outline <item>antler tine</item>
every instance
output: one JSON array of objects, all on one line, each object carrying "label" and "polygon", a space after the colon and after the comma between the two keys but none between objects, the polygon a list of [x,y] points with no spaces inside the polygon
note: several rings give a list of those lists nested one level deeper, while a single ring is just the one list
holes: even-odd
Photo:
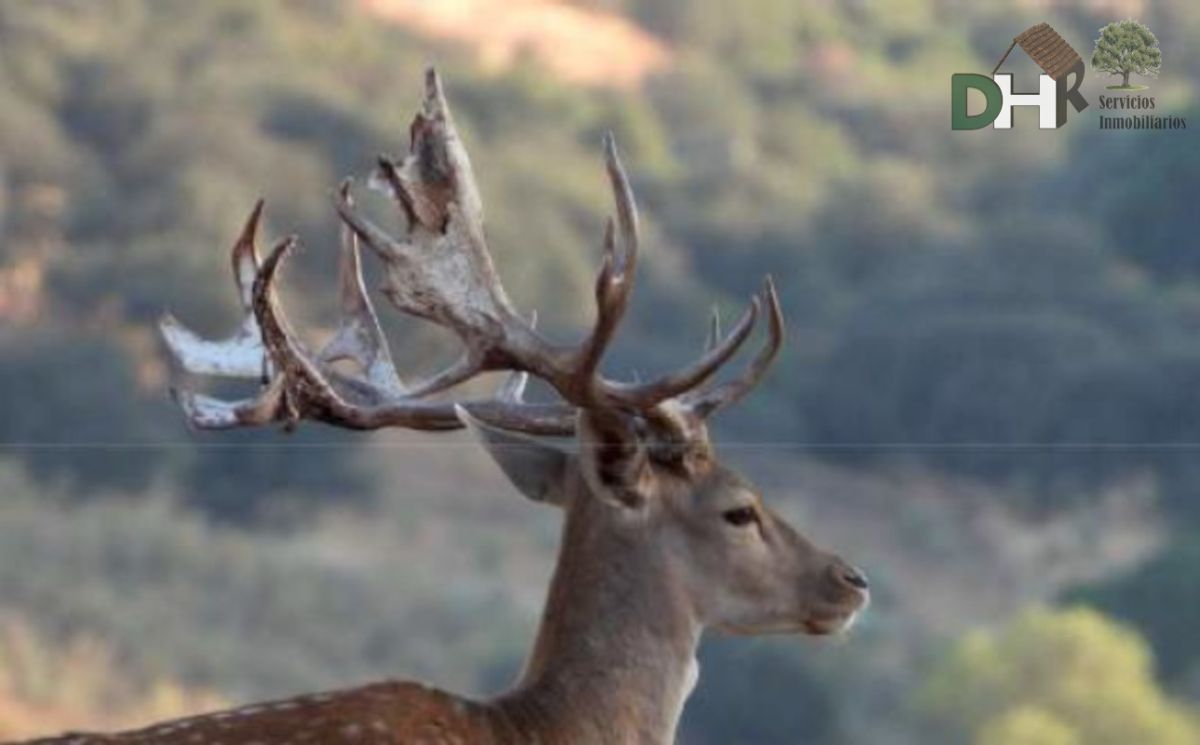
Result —
[{"label": "antler tine", "polygon": [[270,373],[266,365],[266,355],[261,342],[259,330],[251,309],[251,289],[259,264],[256,246],[256,237],[265,203],[260,198],[251,212],[231,252],[231,265],[240,303],[245,314],[237,331],[227,338],[214,341],[203,339],[181,324],[170,313],[165,313],[159,322],[160,333],[171,352],[183,369],[192,374],[239,378],[268,378]]},{"label": "antler tine", "polygon": [[606,223],[603,245],[604,254],[601,268],[597,276],[595,288],[597,318],[592,332],[581,346],[580,359],[576,374],[581,385],[588,385],[594,380],[601,360],[626,310],[634,283],[639,245],[638,222],[636,207],[628,180],[616,150],[615,139],[611,133],[606,133],[604,140],[606,167],[613,192],[621,236],[622,254],[618,257],[616,250],[613,219],[609,218]]},{"label": "antler tine", "polygon": [[455,201],[472,222],[482,222],[483,214],[482,205],[467,152],[458,135],[440,77],[433,66],[426,69],[425,81],[424,118],[440,131],[440,136],[434,140],[435,147],[440,144],[443,151],[436,154],[437,159],[443,159],[444,175],[449,177],[449,185],[456,197]]},{"label": "antler tine", "polygon": [[715,348],[719,342],[721,337],[721,325],[720,316],[718,308],[714,305],[711,311],[708,333],[705,340],[704,351],[708,352]]},{"label": "antler tine", "polygon": [[283,377],[277,377],[258,397],[230,401],[226,401],[195,392],[172,387],[171,396],[183,410],[188,421],[193,427],[206,430],[218,430],[267,424],[282,419],[283,410]]},{"label": "antler tine", "polygon": [[754,326],[760,311],[760,300],[754,297],[746,310],[730,332],[720,343],[708,351],[697,360],[682,369],[647,383],[635,385],[609,384],[614,390],[614,395],[623,402],[637,409],[647,409],[670,398],[680,396],[702,384],[735,354],[748,337]]},{"label": "antler tine", "polygon": [[261,197],[256,203],[231,253],[231,266],[239,293],[239,297],[243,310],[250,311],[252,306],[252,286],[260,264],[256,243],[258,231],[265,204]]},{"label": "antler tine", "polygon": [[[351,359],[359,365],[367,383],[390,395],[402,395],[406,390],[397,372],[371,300],[366,291],[362,275],[361,262],[357,235],[343,223],[339,256],[339,288],[342,319],[332,340],[320,351],[319,360],[327,364],[343,359]],[[350,183],[347,178],[339,188],[339,199],[351,206]]]},{"label": "antler tine", "polygon": [[725,340],[712,342],[700,359],[681,370],[647,383],[617,383],[603,380],[597,373],[599,363],[626,310],[634,282],[640,242],[636,204],[612,134],[607,132],[604,141],[606,166],[614,198],[623,253],[618,257],[615,246],[613,220],[607,221],[604,242],[604,260],[596,282],[597,320],[593,332],[581,347],[576,387],[596,385],[600,391],[583,391],[606,403],[614,403],[631,409],[647,409],[700,385],[734,354],[749,335],[759,312],[758,301],[754,300]]},{"label": "antler tine", "polygon": [[767,305],[769,322],[767,341],[746,370],[736,378],[703,390],[692,392],[682,397],[681,402],[684,409],[702,419],[739,400],[753,389],[762,379],[781,349],[785,335],[785,330],[781,307],[772,278],[768,275],[764,281],[763,296]]},{"label": "antler tine", "polygon": [[351,201],[340,192],[334,203],[335,209],[343,223],[375,253],[379,259],[385,263],[396,260],[404,260],[412,253],[412,247],[398,240],[371,221],[359,215],[354,209]]},{"label": "antler tine", "polygon": [[430,230],[443,230],[447,222],[449,203],[456,203],[469,222],[482,223],[483,210],[468,155],[460,140],[437,71],[431,67],[426,72],[422,108],[410,126],[410,147],[408,156],[398,165],[381,156],[371,182],[386,185],[406,216],[410,229],[418,225]]}]

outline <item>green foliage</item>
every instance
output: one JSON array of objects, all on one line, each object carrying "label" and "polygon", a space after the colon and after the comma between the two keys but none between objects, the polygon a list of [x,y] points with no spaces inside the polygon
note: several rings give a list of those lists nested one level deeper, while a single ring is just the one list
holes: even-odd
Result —
[{"label": "green foliage", "polygon": [[1077,731],[1054,715],[1037,706],[1022,706],[1016,707],[986,723],[981,729],[977,738],[978,745],[1083,745],[1083,741]]},{"label": "green foliage", "polygon": [[1100,29],[1100,36],[1096,39],[1092,59],[1093,67],[1106,73],[1123,76],[1123,85],[1128,87],[1130,72],[1145,76],[1156,76],[1161,66],[1162,57],[1158,40],[1147,26],[1131,19],[1111,23]]},{"label": "green foliage", "polygon": [[1154,651],[1159,673],[1169,682],[1188,688],[1200,686],[1200,652],[1195,643],[1196,633],[1200,626],[1200,541],[1193,532],[1185,532],[1179,541],[1145,564],[1123,575],[1071,591],[1065,595],[1065,602],[1089,604],[1127,623],[1135,625],[1146,637]]},{"label": "green foliage", "polygon": [[[688,716],[682,739],[695,745],[721,745],[732,742],[751,742],[761,745],[801,742],[817,744],[840,741],[841,735],[832,682],[812,667],[797,662],[802,650],[788,650],[785,645],[744,639],[713,639],[705,644],[700,657],[700,667],[706,671],[717,669],[727,670],[719,684],[700,687],[687,703]],[[779,713],[766,719],[755,714],[762,707]]]},{"label": "green foliage", "polygon": [[[1185,249],[1195,238],[1194,210],[1187,185],[1200,178],[1200,153],[1194,148],[1180,147],[1175,138],[1158,135],[1153,131],[1129,132],[1129,137],[1109,138],[1102,132],[1090,132],[1076,143],[1068,164],[1059,180],[1068,189],[1085,195],[1084,214],[1107,234],[1122,257],[1167,282],[1200,276],[1200,252]],[[1191,121],[1200,115],[1200,108],[1192,107],[1178,113]],[[1094,157],[1102,149],[1104,158]]]},{"label": "green foliage", "polygon": [[151,721],[160,721],[227,707],[227,702],[211,692],[188,689],[166,680],[145,681],[128,673],[103,641],[81,635],[65,640],[48,638],[38,633],[31,623],[20,618],[0,617],[0,736],[7,740],[42,735],[52,731],[129,729]]},{"label": "green foliage", "polygon": [[1153,679],[1149,652],[1137,634],[1088,609],[1077,608],[1059,611],[1030,610],[998,630],[972,632],[956,644],[916,695],[918,708],[937,726],[980,745],[1006,744],[1051,745],[1083,743],[1090,745],[1122,745],[1133,742],[1166,745],[1192,743],[1200,734],[1194,719],[1179,705],[1166,697]]},{"label": "green foliage", "polygon": [[[84,505],[70,505],[66,495],[33,484],[21,470],[5,463],[0,469],[0,611],[35,619],[42,637],[63,641],[82,634],[106,641],[130,682],[168,679],[226,694],[232,700],[262,699],[392,676],[400,672],[462,690],[479,691],[502,682],[488,676],[498,669],[510,676],[533,624],[503,591],[504,570],[490,575],[474,564],[483,561],[469,548],[496,527],[461,521],[455,526],[456,540],[442,552],[416,536],[397,542],[393,525],[385,533],[389,551],[366,551],[370,531],[362,524],[351,541],[334,529],[270,535],[208,525],[198,514],[180,509],[173,495],[159,491],[140,496],[109,492]],[[458,566],[456,580],[429,568]],[[493,569],[514,559],[514,551],[490,562]],[[521,538],[509,534],[509,547]]]},{"label": "green foliage", "polygon": [[[357,3],[148,0],[0,2],[0,308],[6,308],[9,269],[27,261],[39,268],[36,314],[0,320],[0,430],[6,462],[19,462],[39,483],[20,486],[82,505],[66,516],[20,504],[0,519],[0,596],[56,626],[68,619],[116,638],[143,640],[148,662],[216,684],[264,694],[373,674],[440,671],[480,688],[500,682],[522,652],[510,633],[470,635],[463,619],[493,611],[503,589],[451,598],[412,575],[429,560],[413,551],[368,578],[329,567],[291,541],[209,526],[181,507],[155,512],[112,496],[152,486],[229,524],[285,516],[426,486],[381,479],[362,437],[309,425],[290,440],[271,430],[192,438],[167,400],[162,351],[143,340],[164,308],[213,335],[237,319],[225,252],[254,198],[268,198],[268,238],[297,231],[306,245],[287,274],[284,304],[318,336],[332,323],[334,227],[327,192],[343,174],[365,172],[376,152],[402,150],[425,63],[441,67],[484,192],[491,246],[517,305],[538,311],[563,340],[591,317],[590,288],[604,216],[611,208],[597,150],[602,131],[616,131],[639,196],[646,243],[636,300],[608,364],[611,374],[653,374],[696,352],[710,302],[731,317],[768,271],[780,287],[791,340],[764,387],[718,421],[719,435],[743,442],[810,442],[821,457],[851,457],[868,466],[899,461],[1017,486],[1031,507],[1050,511],[1131,473],[1152,475],[1171,519],[1200,525],[1193,451],[1145,445],[1200,441],[1197,260],[1192,201],[1200,151],[1156,132],[1121,139],[1073,126],[1052,137],[946,138],[944,86],[930,71],[989,68],[998,42],[1044,17],[1026,4],[853,3],[600,1],[669,40],[673,64],[639,90],[599,91],[568,86],[528,62],[506,70],[480,70],[472,50],[433,42],[368,16]],[[831,741],[855,741],[835,721],[847,705],[797,660],[747,652],[805,706],[761,702],[752,681],[719,675],[732,653],[716,650],[698,701],[741,700],[739,728],[721,729],[717,703],[688,713],[730,739],[755,727],[782,742],[789,726]],[[1136,593],[1134,580],[1088,598],[1145,629],[1173,683],[1194,674],[1198,638]],[[1076,717],[1040,701],[995,712],[974,730],[984,742],[1066,743],[1080,736]],[[1194,2],[1167,0],[1145,10],[1178,68],[1182,95],[1200,79],[1200,12]],[[452,356],[443,339],[383,311],[404,373],[424,373]],[[1177,593],[1199,559],[1186,555],[1146,568],[1145,585]],[[1051,20],[1070,39],[1095,26],[1089,13],[1067,12]],[[201,599],[253,608],[254,618],[213,618]],[[1158,49],[1143,38],[1146,75]],[[389,206],[364,194],[364,207],[382,214]],[[458,642],[465,650],[447,663],[443,649]],[[292,658],[299,637],[313,656]]]},{"label": "green foliage", "polygon": [[[641,198],[648,246],[637,300],[611,362],[614,373],[652,373],[693,352],[710,301],[731,311],[768,270],[776,276],[797,338],[768,386],[722,421],[740,437],[865,443],[1115,438],[1135,427],[1140,439],[1195,438],[1195,427],[1157,412],[1190,410],[1185,389],[1151,385],[1167,364],[1190,370],[1185,348],[1188,308],[1129,275],[1129,260],[1173,278],[1190,265],[1187,189],[1167,189],[1156,168],[1180,184],[1193,176],[1190,161],[1167,144],[1118,151],[1128,178],[1110,179],[1062,139],[947,141],[940,134],[944,104],[926,80],[928,67],[975,65],[972,39],[999,20],[964,11],[964,29],[927,24],[933,5],[804,7],[767,0],[734,9],[704,3],[628,5],[632,16],[679,45],[674,65],[640,92],[574,90],[527,64],[499,74],[481,74],[467,56],[386,27],[344,4],[127,2],[8,4],[0,9],[0,87],[6,102],[0,114],[0,247],[7,260],[36,255],[47,273],[37,352],[48,360],[100,352],[94,336],[148,327],[164,308],[211,334],[226,329],[237,317],[223,254],[253,198],[267,196],[269,233],[298,232],[308,246],[288,278],[292,312],[322,327],[330,323],[334,294],[328,280],[335,223],[325,193],[343,173],[364,171],[374,152],[401,149],[423,62],[435,58],[444,70],[484,190],[491,244],[515,300],[565,331],[586,321],[597,239],[608,200],[595,149],[602,130],[618,131]],[[245,519],[278,494],[314,501],[331,492],[365,494],[373,487],[344,449],[324,451],[299,467],[262,447],[240,453],[212,451],[161,461],[193,502],[229,519]],[[36,394],[42,413],[34,430],[7,430],[12,439],[52,439],[82,423],[102,422],[113,440],[179,439],[164,403],[128,399],[129,378],[115,359],[99,363],[93,396],[74,396],[69,373],[27,379],[12,406],[23,412]],[[903,454],[927,465],[1020,483],[1089,485],[1137,468],[1161,468],[1164,484],[1183,483],[1189,472],[1178,459],[1034,457],[1011,450],[967,455],[931,449]],[[160,469],[130,457],[39,458],[38,473],[86,473],[131,486]],[[405,323],[398,328],[405,372],[426,371],[450,354],[434,336]],[[279,435],[265,431],[220,443],[276,443]],[[1052,168],[1064,157],[1082,177],[1064,182]],[[62,200],[54,211],[37,207],[46,186]],[[99,316],[105,321],[87,338],[78,321]],[[318,429],[303,444],[345,439]],[[0,341],[16,351],[21,333]]]},{"label": "green foliage", "polygon": [[[137,381],[128,355],[110,339],[66,334],[0,333],[0,347],[5,348],[5,363],[0,368],[0,386],[5,392],[5,415],[0,418],[0,440],[8,445],[8,454],[21,454],[36,474],[70,483],[84,496],[94,487],[144,488],[170,461],[121,457],[133,453],[125,448],[169,437],[172,430],[165,406],[152,413],[145,411],[148,402],[138,393]],[[53,401],[52,414],[47,414],[47,401]]]}]

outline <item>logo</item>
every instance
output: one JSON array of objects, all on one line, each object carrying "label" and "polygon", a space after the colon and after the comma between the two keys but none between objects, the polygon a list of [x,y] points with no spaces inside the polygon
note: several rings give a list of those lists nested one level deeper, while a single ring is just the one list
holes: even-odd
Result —
[{"label": "logo", "polygon": [[[1131,75],[1142,77],[1158,77],[1162,62],[1162,55],[1157,39],[1147,26],[1134,20],[1124,20],[1111,23],[1101,29],[1093,49],[1092,65],[1095,70],[1110,76],[1121,76],[1121,83],[1106,86],[1107,90],[1115,92],[1132,93],[1145,90],[1150,86],[1130,81]],[[1138,94],[1134,95],[1100,95],[1099,100],[1099,128],[1103,130],[1186,129],[1186,119],[1177,115],[1157,115],[1155,96]]]},{"label": "logo", "polygon": [[1146,77],[1156,77],[1161,66],[1162,57],[1157,38],[1145,25],[1133,20],[1125,20],[1109,24],[1100,30],[1100,37],[1096,40],[1092,57],[1092,67],[1103,73],[1122,76],[1122,84],[1106,86],[1109,90],[1132,91],[1147,89],[1147,85],[1130,84],[1130,74]]},{"label": "logo", "polygon": [[[952,130],[976,130],[991,125],[996,129],[1012,129],[1012,110],[1019,105],[1038,108],[1040,129],[1057,129],[1067,123],[1068,105],[1079,113],[1089,106],[1079,90],[1085,71],[1083,59],[1048,23],[1041,23],[1030,28],[1015,37],[989,77],[973,73],[956,73],[951,77]],[[1013,75],[997,72],[1017,45],[1044,71],[1039,77],[1039,90],[1035,93],[1021,93],[1013,91]],[[984,94],[985,110],[976,114],[969,113],[968,102],[970,89]]]}]

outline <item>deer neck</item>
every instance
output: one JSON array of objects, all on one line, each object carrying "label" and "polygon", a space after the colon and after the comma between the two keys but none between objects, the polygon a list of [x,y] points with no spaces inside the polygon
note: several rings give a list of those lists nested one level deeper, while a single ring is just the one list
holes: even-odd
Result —
[{"label": "deer neck", "polygon": [[593,499],[568,510],[560,553],[534,649],[518,685],[498,701],[519,741],[550,743],[634,743],[656,745],[673,742],[684,703],[699,675],[695,655],[702,627],[671,574],[661,548],[649,542],[594,529],[595,522],[589,519],[607,517],[588,513],[611,508]]}]

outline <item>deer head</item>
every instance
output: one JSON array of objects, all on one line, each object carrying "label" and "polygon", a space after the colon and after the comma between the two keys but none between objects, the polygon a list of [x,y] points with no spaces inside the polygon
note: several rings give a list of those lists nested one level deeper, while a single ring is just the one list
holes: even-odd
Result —
[{"label": "deer head", "polygon": [[[296,240],[287,238],[260,260],[255,243],[263,204],[257,204],[233,250],[234,274],[246,316],[238,334],[219,342],[203,341],[167,316],[161,332],[183,368],[192,373],[261,379],[264,387],[255,398],[228,402],[185,390],[174,394],[194,426],[210,430],[281,422],[288,429],[305,419],[358,430],[394,427],[421,430],[471,428],[518,490],[537,502],[558,506],[567,512],[563,544],[539,642],[519,690],[537,689],[566,658],[580,665],[585,645],[606,646],[605,670],[634,654],[654,658],[657,641],[690,654],[700,631],[832,633],[847,625],[868,599],[863,573],[809,542],[769,508],[755,486],[719,462],[707,433],[706,419],[744,396],[761,380],[783,343],[780,303],[770,279],[726,335],[714,315],[707,345],[698,359],[676,371],[644,383],[611,379],[600,373],[601,360],[624,315],[632,291],[639,248],[638,216],[630,186],[610,136],[603,146],[617,214],[604,231],[602,263],[595,284],[596,320],[578,345],[554,344],[512,307],[494,267],[484,237],[482,207],[470,166],[435,72],[428,72],[423,109],[412,124],[409,153],[397,163],[382,157],[369,183],[392,197],[407,227],[402,236],[391,235],[355,210],[348,181],[336,195],[335,208],[343,223],[340,257],[341,321],[330,342],[312,352],[291,329],[276,294],[279,272]],[[464,351],[456,363],[424,380],[404,381],[398,373],[361,278],[360,241],[381,261],[385,274],[383,293],[397,309],[448,328],[461,340]],[[716,372],[736,354],[763,315],[767,316],[764,346],[741,373],[714,384]],[[447,400],[446,391],[488,371],[510,371],[507,381],[493,397]],[[523,390],[530,375],[546,382],[559,397],[554,403],[525,401]],[[574,438],[566,448],[545,437]],[[672,651],[659,667],[668,676]]]},{"label": "deer head", "polygon": [[[627,419],[583,410],[577,420],[578,446],[570,451],[485,424],[464,410],[460,414],[515,486],[529,498],[566,509],[580,526],[568,542],[594,548],[590,561],[618,572],[658,573],[672,579],[671,592],[684,600],[702,626],[738,633],[804,632],[823,636],[843,628],[866,601],[868,586],[862,573],[836,556],[817,548],[766,505],[753,483],[717,461],[702,426],[668,430],[664,436],[685,438],[663,443],[664,433],[637,431]],[[669,403],[662,406],[669,422],[681,413]]]}]

